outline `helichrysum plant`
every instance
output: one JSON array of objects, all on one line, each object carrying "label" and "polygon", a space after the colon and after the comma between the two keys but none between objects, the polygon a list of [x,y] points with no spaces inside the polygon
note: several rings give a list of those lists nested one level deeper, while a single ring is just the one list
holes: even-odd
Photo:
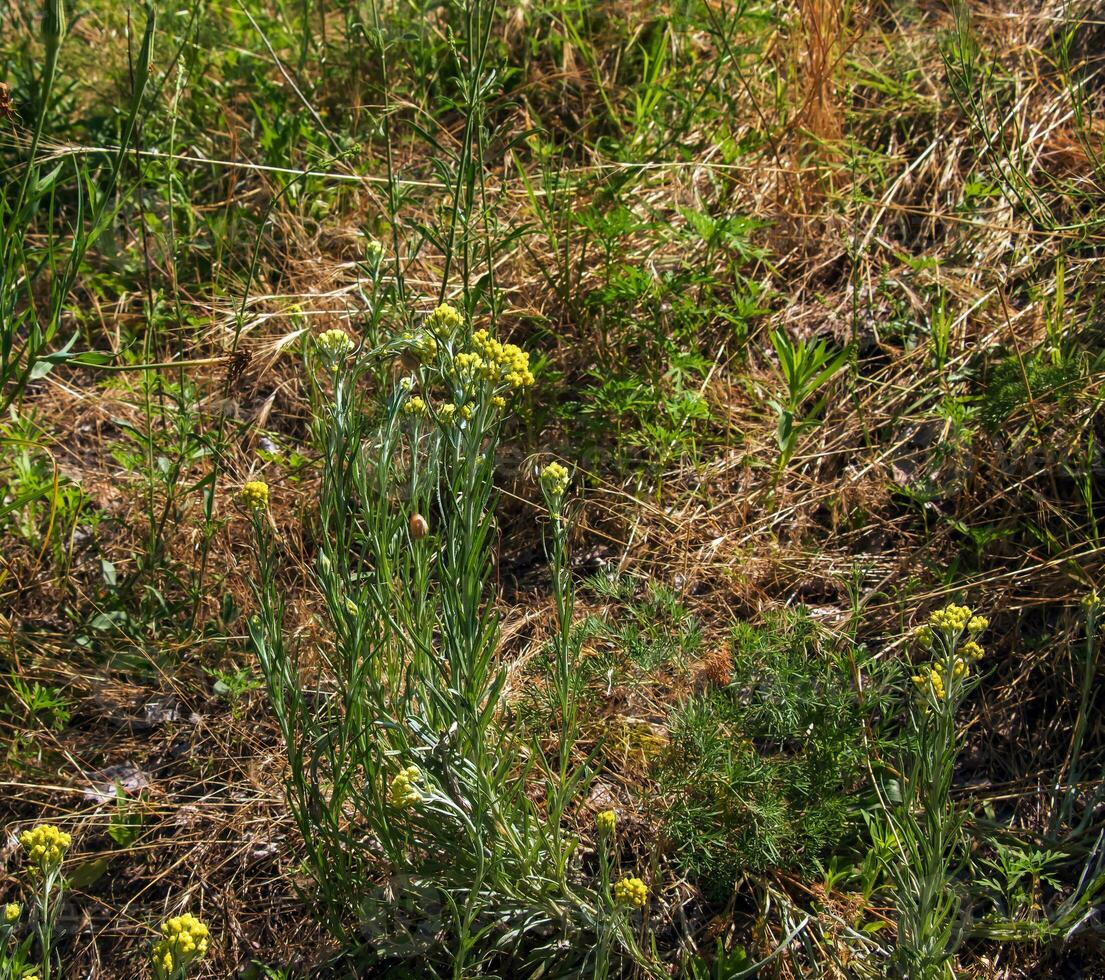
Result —
[{"label": "helichrysum plant", "polygon": [[[560,616],[558,692],[564,724],[555,759],[521,740],[500,718],[506,674],[498,659],[499,622],[489,584],[495,521],[495,452],[508,402],[535,382],[526,352],[470,325],[458,309],[441,304],[418,327],[338,359],[306,359],[315,420],[313,432],[322,462],[316,578],[332,632],[323,652],[325,677],[305,675],[297,647],[283,635],[277,556],[268,522],[256,518],[258,614],[249,626],[289,758],[288,799],[316,879],[326,922],[342,939],[367,945],[380,957],[405,957],[447,968],[456,975],[479,973],[493,958],[526,957],[529,946],[541,945],[547,958],[579,964],[593,955],[590,941],[608,916],[609,894],[588,886],[574,856],[579,842],[563,829],[562,818],[583,782],[583,769],[570,761],[574,711],[567,666],[571,595],[565,553],[567,471],[557,463],[540,485],[551,510]],[[366,373],[387,385],[378,404],[358,380]],[[533,777],[545,781],[542,805],[525,790]],[[394,382],[379,363],[399,364],[404,373]],[[397,908],[408,909],[418,925],[395,920]]]},{"label": "helichrysum plant", "polygon": [[9,980],[21,967],[26,944],[18,945],[14,943],[15,933],[23,916],[23,907],[18,903],[12,902],[4,905],[0,921],[0,980]]},{"label": "helichrysum plant", "polygon": [[600,834],[605,835],[611,835],[615,832],[617,820],[616,810],[608,809],[598,813],[596,817],[596,827]]},{"label": "helichrysum plant", "polygon": [[989,622],[965,606],[953,604],[936,611],[914,636],[926,663],[911,677],[916,699],[910,716],[914,751],[903,772],[900,804],[888,807],[887,815],[898,850],[888,862],[888,871],[896,887],[898,934],[893,960],[899,976],[932,980],[951,976],[961,902],[956,875],[964,859],[961,836],[965,815],[952,803],[951,790],[956,758],[963,745],[963,733],[957,721],[958,708],[980,681],[978,669],[985,652],[978,641]]},{"label": "helichrysum plant", "polygon": [[207,926],[193,915],[185,913],[167,920],[161,927],[161,937],[154,943],[151,953],[151,959],[154,976],[159,980],[184,980],[191,966],[208,953],[210,935]]},{"label": "helichrysum plant", "polygon": [[319,354],[326,360],[333,363],[339,362],[350,354],[354,349],[356,345],[346,332],[339,329],[330,329],[318,335],[315,342]]},{"label": "helichrysum plant", "polygon": [[20,834],[19,841],[30,866],[36,902],[38,909],[35,925],[41,956],[42,978],[49,980],[53,969],[52,940],[65,885],[61,872],[63,860],[72,843],[71,835],[49,824],[41,824]]},{"label": "helichrysum plant", "polygon": [[636,908],[644,908],[648,901],[648,889],[644,882],[638,877],[625,877],[618,881],[614,886],[613,892],[615,900],[620,904]]},{"label": "helichrysum plant", "polygon": [[255,480],[246,482],[241,489],[239,496],[242,503],[248,510],[255,512],[263,511],[268,507],[269,489],[265,482]]}]

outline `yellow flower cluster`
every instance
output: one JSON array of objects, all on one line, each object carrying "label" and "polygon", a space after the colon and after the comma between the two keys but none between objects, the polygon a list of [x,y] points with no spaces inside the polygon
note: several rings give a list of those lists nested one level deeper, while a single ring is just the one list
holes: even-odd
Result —
[{"label": "yellow flower cluster", "polygon": [[266,483],[262,481],[248,481],[242,486],[239,497],[242,502],[249,510],[258,511],[265,509],[268,505],[269,489]]},{"label": "yellow flower cluster", "polygon": [[617,882],[613,889],[614,898],[619,903],[639,908],[643,908],[647,904],[648,898],[648,888],[641,879],[636,877],[626,877]]},{"label": "yellow flower cluster", "polygon": [[[937,662],[923,674],[913,676],[912,680],[922,694],[930,691],[937,700],[944,700],[949,696],[944,663]],[[976,644],[966,644],[977,648],[978,656],[975,656],[975,651],[963,651],[967,656],[956,656],[952,663],[952,674],[955,679],[963,679],[969,674],[969,667],[968,656],[972,659],[978,659],[982,656],[981,648]]]},{"label": "yellow flower cluster", "polygon": [[416,766],[412,765],[400,771],[392,780],[389,787],[388,802],[394,807],[402,809],[421,803],[422,797],[416,785],[421,778],[420,770]]},{"label": "yellow flower cluster", "polygon": [[352,351],[355,345],[353,341],[346,332],[340,329],[330,329],[318,335],[315,342],[318,349],[325,357],[335,361],[344,357]]},{"label": "yellow flower cluster", "polygon": [[556,498],[561,497],[566,491],[569,485],[570,477],[567,469],[561,463],[553,462],[544,467],[540,475],[540,482],[549,495]]},{"label": "yellow flower cluster", "polygon": [[933,612],[929,620],[929,626],[934,629],[942,630],[953,633],[958,633],[966,629],[972,618],[972,612],[970,608],[952,603],[940,610]]},{"label": "yellow flower cluster", "polygon": [[923,675],[913,675],[912,680],[922,694],[930,691],[937,700],[944,700],[947,696],[942,672],[934,667]]},{"label": "yellow flower cluster", "polygon": [[426,412],[426,404],[423,398],[416,395],[409,398],[403,406],[404,413],[414,416],[424,415]]},{"label": "yellow flower cluster", "polygon": [[20,918],[22,911],[22,907],[17,903],[12,902],[6,905],[4,909],[4,923],[10,925],[14,923]]},{"label": "yellow flower cluster", "polygon": [[171,977],[178,971],[205,955],[209,945],[209,930],[203,923],[191,914],[186,913],[166,920],[161,929],[162,938],[155,943],[152,952],[152,957],[155,975],[161,978]]},{"label": "yellow flower cluster", "polygon": [[480,329],[473,334],[472,344],[481,357],[482,363],[480,370],[485,379],[494,382],[503,382],[512,388],[521,388],[534,384],[534,377],[530,370],[528,353],[512,343],[504,344],[493,338],[487,330]]},{"label": "yellow flower cluster", "polygon": [[20,835],[19,840],[30,861],[41,870],[46,871],[55,870],[59,867],[66,852],[71,844],[71,836],[51,825],[40,825],[32,829],[25,831]]},{"label": "yellow flower cluster", "polygon": [[404,334],[401,339],[407,345],[418,360],[425,365],[430,362],[436,357],[438,350],[438,341],[430,332],[419,332],[414,334]]},{"label": "yellow flower cluster", "polygon": [[440,334],[452,334],[462,327],[464,322],[460,313],[453,307],[447,304],[442,304],[435,309],[427,319],[426,324],[430,329]]},{"label": "yellow flower cluster", "polygon": [[612,809],[608,809],[598,813],[596,817],[596,825],[600,833],[607,834],[613,833],[616,827],[617,817],[616,811]]},{"label": "yellow flower cluster", "polygon": [[959,652],[961,656],[975,662],[980,661],[984,655],[984,648],[974,640],[969,640],[959,646]]},{"label": "yellow flower cluster", "polygon": [[447,402],[440,405],[437,410],[439,419],[443,422],[447,424],[453,421],[457,411],[456,404]]},{"label": "yellow flower cluster", "polygon": [[460,352],[453,357],[454,370],[459,378],[471,378],[482,373],[485,363],[479,354],[471,352]]}]

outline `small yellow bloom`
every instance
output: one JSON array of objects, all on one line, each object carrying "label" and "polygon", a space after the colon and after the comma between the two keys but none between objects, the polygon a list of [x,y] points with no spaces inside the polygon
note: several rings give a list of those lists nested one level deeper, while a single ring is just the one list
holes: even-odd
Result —
[{"label": "small yellow bloom", "polygon": [[334,361],[340,360],[349,354],[355,346],[354,342],[345,331],[338,329],[333,329],[322,332],[316,339],[315,343],[320,353],[325,357]]},{"label": "small yellow bloom", "polygon": [[484,366],[484,361],[479,354],[468,352],[459,352],[453,359],[455,374],[462,379],[471,378],[479,374]]},{"label": "small yellow bloom", "polygon": [[19,840],[31,863],[44,872],[56,870],[60,866],[65,854],[71,845],[71,836],[51,825],[39,825],[32,829],[25,831],[20,835]]},{"label": "small yellow bloom", "polygon": [[4,922],[9,925],[15,923],[20,917],[22,913],[22,908],[20,904],[16,903],[8,903],[4,909]]},{"label": "small yellow bloom", "polygon": [[209,929],[193,915],[186,913],[167,920],[161,927],[162,938],[154,944],[151,956],[155,975],[160,980],[165,980],[176,972],[206,955],[209,947]]},{"label": "small yellow bloom", "polygon": [[452,334],[463,326],[464,321],[462,316],[455,308],[448,304],[442,304],[435,309],[427,319],[426,324],[429,328],[439,333]]},{"label": "small yellow bloom", "polygon": [[614,898],[619,903],[639,908],[643,908],[647,904],[648,898],[648,888],[641,879],[636,877],[626,877],[617,882],[613,889]]},{"label": "small yellow bloom", "polygon": [[480,372],[486,380],[496,383],[504,383],[512,388],[521,388],[535,383],[529,364],[529,354],[514,344],[509,343],[503,344],[493,338],[487,330],[480,330],[473,333],[472,344],[481,356]]},{"label": "small yellow bloom", "polygon": [[416,395],[409,398],[404,405],[403,410],[406,414],[414,416],[420,415],[424,415],[426,411],[426,402],[419,396]]},{"label": "small yellow bloom", "polygon": [[422,796],[415,784],[421,780],[421,773],[417,766],[411,765],[400,771],[392,780],[389,787],[388,802],[394,807],[402,809],[415,805],[422,801]]},{"label": "small yellow bloom", "polygon": [[460,408],[459,413],[461,418],[466,421],[470,420],[472,418],[474,410],[471,404],[465,404]]},{"label": "small yellow bloom", "polygon": [[972,616],[967,624],[967,630],[973,636],[979,635],[989,627],[989,622],[987,618],[979,615]]},{"label": "small yellow bloom", "polygon": [[970,608],[952,603],[941,610],[935,611],[930,617],[929,623],[933,629],[941,630],[950,633],[959,633],[966,629],[973,616]]},{"label": "small yellow bloom", "polygon": [[240,499],[247,508],[254,511],[264,510],[268,506],[269,492],[268,486],[264,481],[247,481],[240,490]]},{"label": "small yellow bloom", "polygon": [[608,809],[598,813],[596,817],[596,825],[601,834],[612,834],[616,828],[617,816],[615,809]]},{"label": "small yellow bloom", "polygon": [[973,640],[968,640],[959,647],[959,653],[964,657],[974,661],[978,661],[982,659],[984,655],[984,650],[982,646]]},{"label": "small yellow bloom", "polygon": [[438,408],[438,415],[441,421],[447,424],[452,422],[457,412],[456,404],[449,402],[441,404]]},{"label": "small yellow bloom", "polygon": [[507,403],[505,397],[499,395],[491,397],[491,403],[494,408],[501,410],[505,408]]},{"label": "small yellow bloom", "polygon": [[540,474],[540,483],[550,497],[559,498],[566,492],[570,482],[570,477],[567,469],[559,463],[554,462],[547,465]]}]

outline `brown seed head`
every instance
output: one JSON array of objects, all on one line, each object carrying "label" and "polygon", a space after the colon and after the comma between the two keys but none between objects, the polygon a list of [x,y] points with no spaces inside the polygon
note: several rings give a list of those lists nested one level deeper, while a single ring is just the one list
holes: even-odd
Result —
[{"label": "brown seed head", "polygon": [[429,528],[426,519],[420,513],[416,513],[411,516],[409,523],[409,532],[411,537],[416,540],[424,537],[428,532]]}]

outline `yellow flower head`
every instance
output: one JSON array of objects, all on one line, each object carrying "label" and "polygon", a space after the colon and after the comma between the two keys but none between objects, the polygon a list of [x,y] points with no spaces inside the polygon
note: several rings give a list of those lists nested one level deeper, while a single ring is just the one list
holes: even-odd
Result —
[{"label": "yellow flower head", "polygon": [[984,650],[981,645],[973,640],[968,640],[959,646],[959,652],[963,657],[976,662],[982,659],[984,655]]},{"label": "yellow flower head", "polygon": [[922,696],[930,694],[937,700],[945,700],[946,692],[944,678],[939,665],[920,675],[913,675],[912,680],[918,689],[918,693]]},{"label": "yellow flower head", "polygon": [[596,825],[601,834],[612,834],[616,828],[617,816],[615,809],[608,809],[598,813],[596,817]]},{"label": "yellow flower head", "polygon": [[411,765],[400,771],[392,780],[389,788],[388,801],[391,806],[401,809],[407,808],[421,802],[422,796],[415,784],[421,780],[421,773],[417,766]]},{"label": "yellow flower head", "polygon": [[206,955],[209,947],[209,931],[206,925],[191,914],[187,913],[168,919],[161,927],[162,938],[153,945],[152,958],[155,976],[162,980],[171,976],[176,972]]},{"label": "yellow flower head", "polygon": [[417,361],[426,364],[430,362],[436,357],[438,350],[438,343],[433,334],[425,331],[421,331],[414,334],[407,333],[403,335],[402,340],[410,349]]},{"label": "yellow flower head", "polygon": [[426,410],[426,403],[420,396],[414,395],[407,400],[403,406],[404,413],[414,416],[420,416],[425,414]]},{"label": "yellow flower head", "polygon": [[456,405],[451,402],[447,402],[440,405],[437,410],[439,418],[442,422],[447,424],[453,422],[457,411]]},{"label": "yellow flower head", "polygon": [[322,332],[315,340],[318,351],[325,357],[333,361],[337,361],[347,356],[354,348],[355,344],[346,332],[340,329],[333,329]]},{"label": "yellow flower head", "polygon": [[972,611],[967,607],[952,603],[941,610],[935,611],[930,617],[929,624],[933,629],[951,633],[959,633],[966,629],[972,618]]},{"label": "yellow flower head", "polygon": [[39,825],[32,829],[25,831],[20,835],[19,840],[31,863],[44,872],[56,870],[60,866],[66,852],[71,844],[71,836],[51,825]]},{"label": "yellow flower head", "polygon": [[521,388],[535,383],[529,364],[529,354],[514,344],[508,343],[504,344],[493,338],[487,330],[479,330],[472,335],[472,346],[482,356],[481,373],[486,380],[496,383],[504,383],[512,388]]},{"label": "yellow flower head", "polygon": [[459,413],[461,418],[466,421],[470,420],[473,415],[473,408],[471,404],[465,404],[460,408]]},{"label": "yellow flower head", "polygon": [[544,467],[540,475],[540,481],[543,488],[550,497],[559,498],[566,492],[570,482],[570,477],[567,469],[561,463],[553,462]]},{"label": "yellow flower head", "polygon": [[463,317],[455,308],[448,304],[442,304],[435,309],[427,319],[426,324],[430,329],[440,334],[448,335],[454,333],[464,325]]},{"label": "yellow flower head", "polygon": [[492,406],[499,410],[505,409],[507,403],[505,397],[499,395],[491,397],[491,402]]},{"label": "yellow flower head", "polygon": [[614,898],[620,904],[628,905],[633,907],[642,908],[648,903],[648,888],[641,879],[636,877],[626,877],[617,882],[613,889]]},{"label": "yellow flower head", "polygon": [[4,923],[10,925],[18,921],[22,913],[22,908],[20,904],[12,902],[6,905],[4,909]]},{"label": "yellow flower head", "polygon": [[268,486],[264,481],[247,481],[241,489],[239,496],[243,504],[249,509],[255,511],[263,510],[268,506],[269,492]]},{"label": "yellow flower head", "polygon": [[484,367],[484,360],[479,354],[470,352],[461,352],[456,354],[453,360],[454,372],[459,379],[470,379],[480,375]]},{"label": "yellow flower head", "polygon": [[987,618],[979,615],[974,615],[969,620],[967,624],[967,631],[973,636],[977,636],[986,630],[989,626],[989,622]]}]

